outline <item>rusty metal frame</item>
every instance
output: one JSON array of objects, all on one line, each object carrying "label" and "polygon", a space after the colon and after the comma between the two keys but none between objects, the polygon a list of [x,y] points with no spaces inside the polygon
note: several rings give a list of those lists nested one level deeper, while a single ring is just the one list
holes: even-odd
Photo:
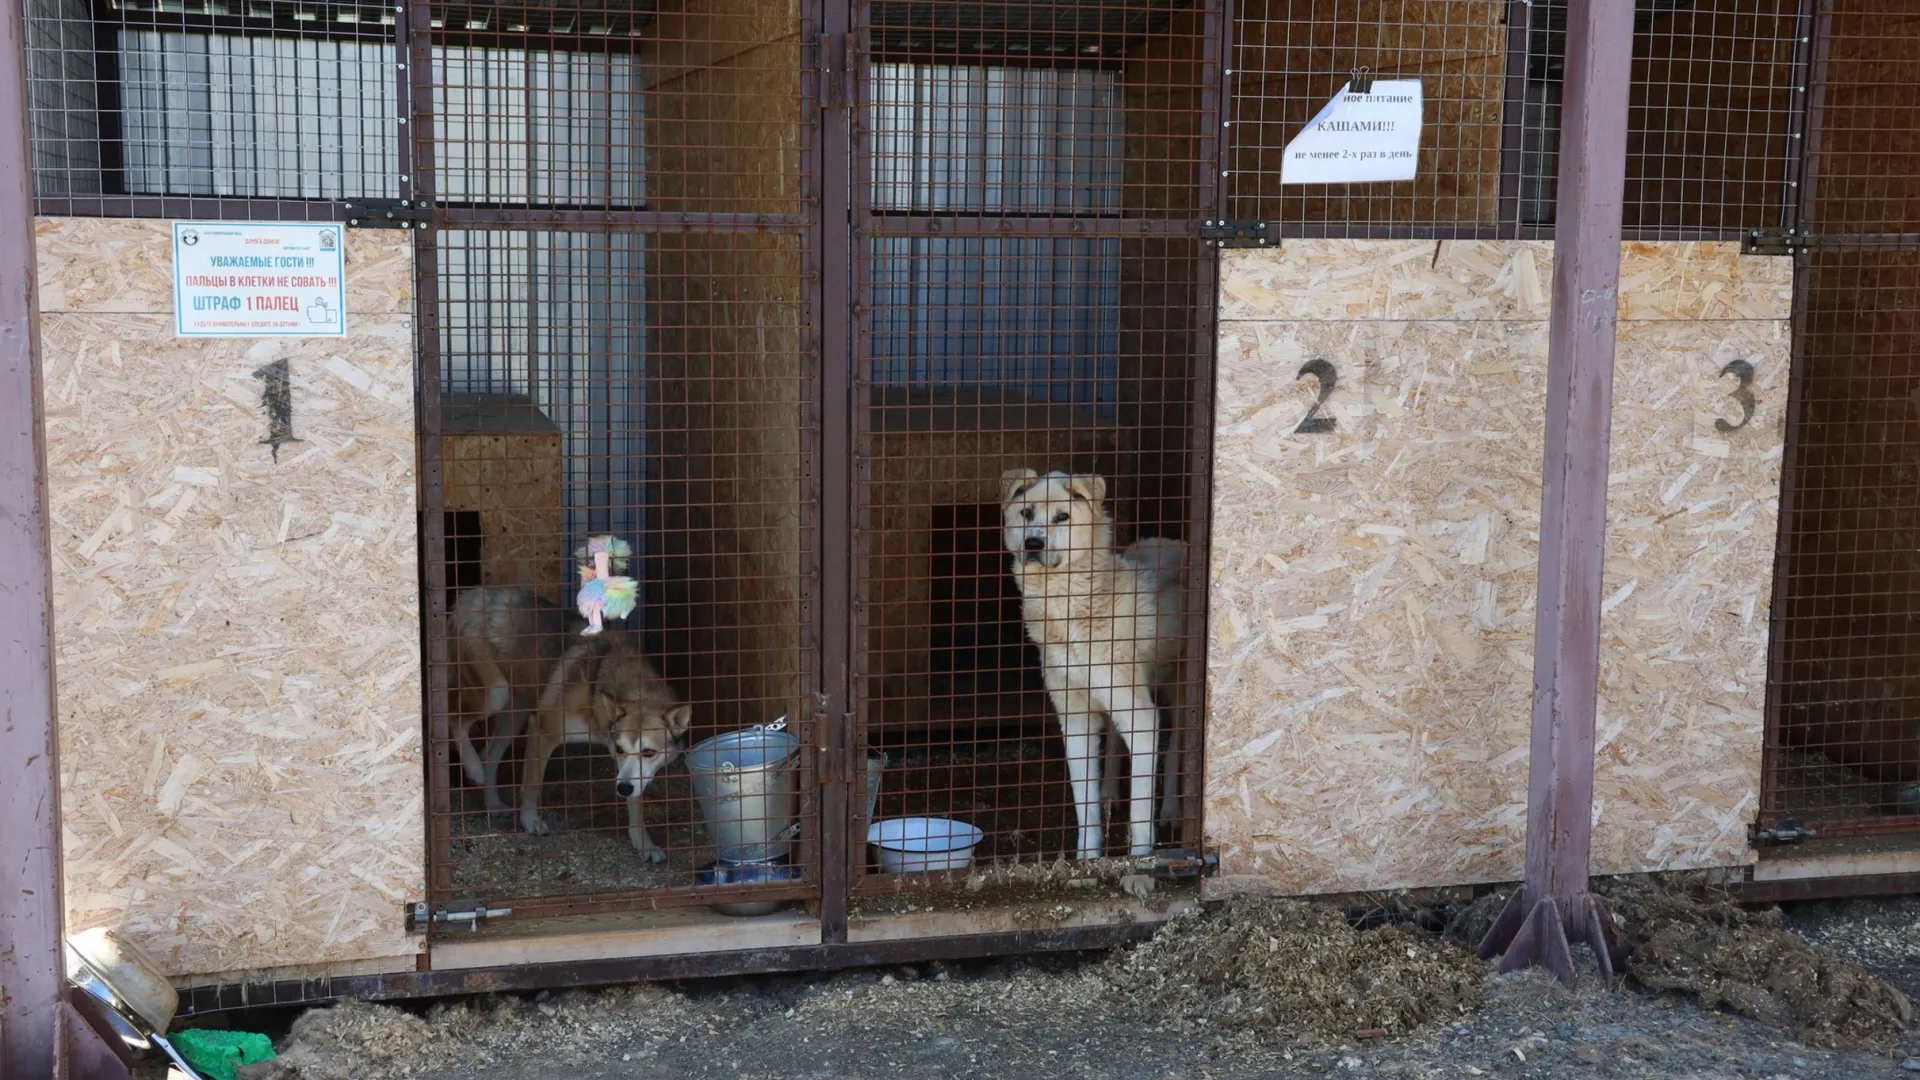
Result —
[{"label": "rusty metal frame", "polygon": [[[1805,409],[1806,365],[1800,362],[1806,338],[1809,271],[1805,257],[1795,255],[1790,330],[1792,344],[1785,410],[1785,434],[1776,528],[1774,576],[1769,605],[1768,674],[1759,799],[1761,808],[1756,824],[1766,828],[1774,823],[1766,808],[1772,806],[1778,785],[1782,708],[1775,692],[1786,664],[1780,630],[1787,594],[1787,576],[1780,571],[1790,564],[1797,538],[1792,528],[1797,491],[1792,468]],[[1789,169],[1790,185],[1783,209],[1784,227],[1798,232],[1811,221],[1817,185],[1821,111],[1824,103],[1830,40],[1832,0],[1801,0],[1803,40],[1796,54],[1795,87],[1804,88],[1791,130],[1797,152]]]},{"label": "rusty metal frame", "polygon": [[1519,223],[1524,166],[1525,101],[1531,21],[1534,8],[1530,0],[1505,0],[1507,28],[1505,44],[1497,222],[1496,231],[1504,237],[1522,232]]},{"label": "rusty metal frame", "polygon": [[65,1021],[60,809],[48,499],[26,66],[24,10],[17,2],[0,10],[0,265],[7,268],[0,276],[0,590],[8,615],[0,632],[0,747],[6,778],[0,785],[0,957],[0,1076],[63,1076]]},{"label": "rusty metal frame", "polygon": [[852,19],[851,0],[810,0],[815,13],[817,85],[810,93],[817,110],[817,124],[803,116],[803,126],[812,127],[818,140],[815,253],[819,278],[809,294],[817,305],[820,422],[818,579],[820,583],[817,718],[828,770],[818,818],[821,934],[826,947],[846,943],[847,899],[861,845],[852,842],[848,821],[857,667],[862,651],[855,646],[864,616],[852,590],[857,559],[854,524],[862,486],[856,479],[853,424],[855,415],[853,355],[853,252],[859,239],[854,230],[853,125],[856,121],[849,84],[853,76],[848,40]]},{"label": "rusty metal frame", "polygon": [[1549,345],[1546,426],[1526,842],[1526,876],[1479,947],[1482,957],[1500,956],[1500,971],[1546,966],[1570,986],[1575,978],[1569,944],[1586,942],[1609,982],[1621,960],[1609,913],[1588,887],[1611,404],[1634,15],[1632,6],[1607,0],[1575,0],[1570,4]]},{"label": "rusty metal frame", "polygon": [[389,1000],[652,981],[829,970],[869,966],[974,959],[1010,955],[1105,950],[1150,936],[1158,924],[1151,922],[1124,922],[1086,927],[1042,929],[863,942],[845,942],[775,948],[572,961],[471,969],[429,970],[252,983],[215,984],[181,989],[180,1016],[191,1017],[278,1005],[309,1005],[347,998]]}]

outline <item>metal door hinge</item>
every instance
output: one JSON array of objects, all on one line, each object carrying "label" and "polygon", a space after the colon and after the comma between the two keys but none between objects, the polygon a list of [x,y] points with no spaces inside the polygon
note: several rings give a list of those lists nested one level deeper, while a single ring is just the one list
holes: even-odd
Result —
[{"label": "metal door hinge", "polygon": [[431,906],[425,900],[408,903],[405,913],[406,932],[410,934],[425,933],[429,927],[441,929],[475,931],[483,928],[489,919],[505,918],[512,915],[512,908],[494,908],[486,900],[462,899]]},{"label": "metal door hinge", "polygon": [[1763,827],[1756,823],[1752,831],[1752,841],[1757,845],[1768,845],[1797,843],[1804,839],[1817,837],[1818,833],[1805,827],[1799,818],[1779,820],[1768,826]]},{"label": "metal door hinge", "polygon": [[[816,746],[817,754],[815,776],[818,786],[823,788],[839,783],[852,784],[855,780],[852,764],[854,755],[844,748],[832,745],[833,731],[828,722],[829,716],[825,713],[817,713],[814,719],[816,733],[828,743]],[[842,715],[842,730],[852,733],[854,716],[851,712]]]},{"label": "metal door hinge", "polygon": [[399,199],[360,199],[344,202],[347,213],[347,226],[355,228],[403,229],[424,229],[432,224],[433,208],[430,202]]},{"label": "metal door hinge", "polygon": [[1791,229],[1758,229],[1749,231],[1742,239],[1742,254],[1772,256],[1789,256],[1810,246],[1810,235]]},{"label": "metal door hinge", "polygon": [[1219,870],[1219,861],[1217,853],[1192,853],[1185,851],[1170,851],[1157,854],[1155,864],[1150,872],[1155,879],[1180,880],[1214,876]]},{"label": "metal door hinge", "polygon": [[820,84],[818,95],[821,108],[828,110],[838,110],[846,108],[849,102],[848,81],[852,76],[851,68],[853,48],[848,34],[822,34],[820,41]]},{"label": "metal door hinge", "polygon": [[1223,248],[1277,248],[1281,242],[1277,232],[1266,220],[1239,221],[1220,219],[1210,219],[1202,222],[1199,229],[1199,236],[1209,246]]}]

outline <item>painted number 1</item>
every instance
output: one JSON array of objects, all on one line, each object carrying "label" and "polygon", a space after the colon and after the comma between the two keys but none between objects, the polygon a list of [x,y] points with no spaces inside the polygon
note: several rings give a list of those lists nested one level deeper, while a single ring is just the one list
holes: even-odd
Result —
[{"label": "painted number 1", "polygon": [[282,359],[255,370],[252,375],[263,382],[262,407],[268,421],[268,436],[259,443],[270,446],[275,463],[282,444],[301,441],[293,436],[291,383],[288,360]]},{"label": "painted number 1", "polygon": [[1305,416],[1296,428],[1294,433],[1307,434],[1327,433],[1336,430],[1336,418],[1322,415],[1322,410],[1337,383],[1337,372],[1329,360],[1316,358],[1308,361],[1297,371],[1296,380],[1312,375],[1317,380],[1319,390],[1316,399]]}]

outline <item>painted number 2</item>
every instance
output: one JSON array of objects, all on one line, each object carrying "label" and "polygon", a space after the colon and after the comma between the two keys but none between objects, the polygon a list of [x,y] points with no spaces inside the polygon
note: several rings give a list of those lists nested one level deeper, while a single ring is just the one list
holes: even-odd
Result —
[{"label": "painted number 2", "polygon": [[1755,373],[1752,364],[1745,360],[1735,360],[1728,363],[1720,373],[1721,378],[1732,374],[1738,381],[1738,386],[1729,396],[1742,407],[1742,417],[1738,423],[1731,423],[1723,418],[1716,418],[1715,426],[1718,431],[1725,433],[1736,431],[1745,427],[1752,418],[1756,409],[1756,399],[1750,387]]},{"label": "painted number 2", "polygon": [[1316,399],[1303,419],[1295,429],[1295,433],[1306,434],[1328,433],[1336,429],[1335,417],[1322,415],[1322,411],[1337,382],[1337,372],[1329,360],[1315,358],[1304,363],[1296,374],[1296,380],[1312,375],[1316,380],[1319,388]]}]

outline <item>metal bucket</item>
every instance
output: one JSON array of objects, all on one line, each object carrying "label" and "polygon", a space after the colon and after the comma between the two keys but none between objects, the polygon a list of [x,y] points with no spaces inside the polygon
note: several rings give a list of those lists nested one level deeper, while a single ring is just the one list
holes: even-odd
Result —
[{"label": "metal bucket", "polygon": [[801,740],[784,730],[787,721],[784,716],[769,725],[758,725],[705,740],[683,755],[717,859],[732,864],[773,862],[786,856],[791,848],[797,812],[797,756]]},{"label": "metal bucket", "polygon": [[865,761],[864,775],[865,809],[865,821],[869,823],[873,821],[882,781],[882,775],[888,760],[881,754],[870,754]]}]

